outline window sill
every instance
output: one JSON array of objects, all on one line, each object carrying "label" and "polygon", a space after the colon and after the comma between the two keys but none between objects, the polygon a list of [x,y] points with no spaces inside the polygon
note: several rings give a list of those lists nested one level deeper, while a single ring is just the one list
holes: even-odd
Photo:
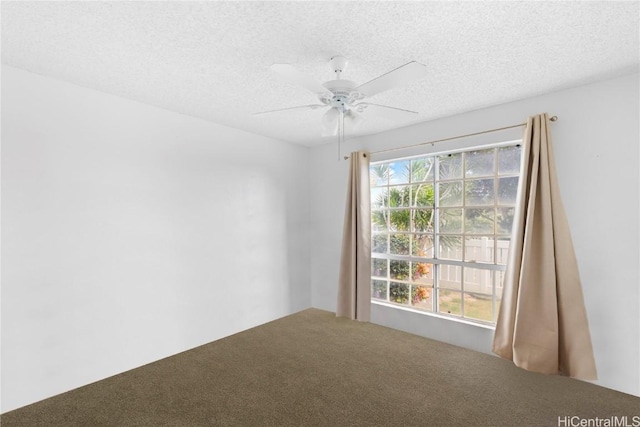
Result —
[{"label": "window sill", "polygon": [[377,305],[395,309],[418,314],[436,318],[454,322],[493,331],[495,330],[495,325],[483,324],[470,321],[461,318],[433,313],[402,306],[381,301],[372,300],[371,303],[373,305]]}]

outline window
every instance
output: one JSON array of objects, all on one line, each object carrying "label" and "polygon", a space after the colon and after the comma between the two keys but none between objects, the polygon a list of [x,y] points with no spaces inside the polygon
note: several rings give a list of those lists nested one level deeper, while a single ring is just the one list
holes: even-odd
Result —
[{"label": "window", "polygon": [[415,158],[373,163],[370,168],[372,233],[372,300],[386,302],[425,311],[463,318],[472,321],[487,324],[495,324],[502,293],[502,283],[510,240],[520,169],[520,146],[513,142],[480,149],[439,154]]}]

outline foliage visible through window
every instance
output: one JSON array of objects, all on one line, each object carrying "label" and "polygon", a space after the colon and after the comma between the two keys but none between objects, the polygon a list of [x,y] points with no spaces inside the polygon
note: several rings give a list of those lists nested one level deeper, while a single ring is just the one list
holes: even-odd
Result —
[{"label": "foliage visible through window", "polygon": [[520,169],[520,146],[510,145],[469,151],[372,164],[370,169],[372,222],[372,298],[421,310],[466,318],[483,323],[495,323],[502,294],[502,283],[511,233]]}]

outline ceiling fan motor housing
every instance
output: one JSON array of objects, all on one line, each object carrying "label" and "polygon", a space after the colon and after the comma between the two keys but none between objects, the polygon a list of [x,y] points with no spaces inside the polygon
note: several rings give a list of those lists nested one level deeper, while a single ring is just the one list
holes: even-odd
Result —
[{"label": "ceiling fan motor housing", "polygon": [[357,86],[356,83],[348,80],[339,79],[328,81],[322,85],[330,91],[319,96],[320,101],[327,105],[337,109],[342,112],[348,111],[355,102],[365,97],[364,95],[354,90]]}]

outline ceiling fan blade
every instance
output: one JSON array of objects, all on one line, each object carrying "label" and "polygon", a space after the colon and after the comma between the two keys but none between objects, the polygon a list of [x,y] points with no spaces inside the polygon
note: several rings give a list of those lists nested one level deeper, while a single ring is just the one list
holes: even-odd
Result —
[{"label": "ceiling fan blade", "polygon": [[355,90],[369,97],[398,86],[404,85],[412,81],[427,76],[427,67],[419,62],[412,61],[357,87]]},{"label": "ceiling fan blade", "polygon": [[365,112],[365,114],[371,113],[382,117],[394,119],[406,119],[419,113],[416,111],[383,105],[373,103],[363,102],[355,105],[355,109],[359,112]]},{"label": "ceiling fan blade", "polygon": [[336,108],[331,108],[322,116],[322,136],[334,136],[338,134],[338,128],[340,112]]},{"label": "ceiling fan blade", "polygon": [[301,72],[289,64],[273,64],[270,68],[288,80],[301,86],[317,94],[322,94],[328,92],[328,90],[313,78]]},{"label": "ceiling fan blade", "polygon": [[278,112],[301,109],[309,109],[314,110],[319,108],[326,107],[326,105],[318,104],[312,104],[310,105],[298,106],[279,109],[270,110],[252,113],[252,115],[258,115],[277,112]]}]

